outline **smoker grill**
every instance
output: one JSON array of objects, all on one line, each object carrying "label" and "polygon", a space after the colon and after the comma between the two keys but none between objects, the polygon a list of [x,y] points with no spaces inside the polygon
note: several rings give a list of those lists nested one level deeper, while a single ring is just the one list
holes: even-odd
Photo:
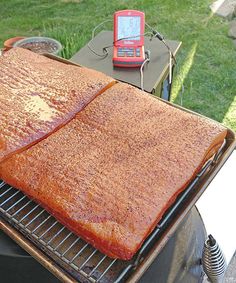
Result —
[{"label": "smoker grill", "polygon": [[133,282],[137,281],[161,250],[178,225],[205,189],[211,180],[223,164],[233,149],[235,141],[235,137],[231,131],[229,131],[224,143],[216,155],[207,161],[195,178],[166,213],[133,259],[129,261],[124,261],[116,259],[112,259],[101,253],[83,240],[75,235],[60,223],[57,220],[38,204],[31,200],[20,191],[10,186],[4,182],[0,180],[0,227],[55,275],[61,280],[65,282],[123,282],[126,280]]},{"label": "smoker grill", "polygon": [[[44,209],[17,189],[13,188],[4,182],[0,180],[0,228],[52,273],[62,281],[67,283],[78,282],[106,283],[113,282],[136,282],[144,273],[164,247],[179,225],[188,213],[229,156],[232,152],[236,144],[234,133],[229,128],[225,142],[216,155],[206,162],[195,178],[179,196],[175,202],[166,213],[133,259],[129,261],[124,261],[110,258],[101,253],[83,240],[75,235],[60,223]],[[68,64],[78,65],[52,55],[46,55],[50,58]],[[191,112],[178,106],[171,106],[180,108],[184,111]]]}]

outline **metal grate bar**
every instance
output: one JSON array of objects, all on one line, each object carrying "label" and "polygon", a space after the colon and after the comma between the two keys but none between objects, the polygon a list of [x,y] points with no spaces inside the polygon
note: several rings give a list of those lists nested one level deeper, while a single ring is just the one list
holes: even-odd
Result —
[{"label": "metal grate bar", "polygon": [[4,201],[0,204],[0,208],[1,207],[5,204],[15,196],[20,193],[20,191],[16,191],[14,194],[9,197]]},{"label": "metal grate bar", "polygon": [[73,236],[73,234],[71,231],[65,238],[61,240],[53,250],[57,250],[72,234]]},{"label": "metal grate bar", "polygon": [[94,256],[97,251],[96,248],[92,253],[84,262],[79,268],[80,271],[86,264],[86,262],[87,264],[89,260]]},{"label": "metal grate bar", "polygon": [[32,217],[34,218],[30,220],[25,226],[26,229],[30,224],[32,224],[38,217],[39,219],[39,216],[43,214],[45,211],[43,208],[35,217]]},{"label": "metal grate bar", "polygon": [[34,211],[39,207],[39,204],[37,205],[26,214],[18,221],[20,223],[25,219]]},{"label": "metal grate bar", "polygon": [[107,257],[105,254],[102,258],[92,270],[88,275],[88,276],[92,276],[92,275],[98,268],[102,263],[103,261],[104,263],[104,261]]},{"label": "metal grate bar", "polygon": [[[3,196],[11,190],[13,190],[12,186],[11,188],[10,186],[6,191],[1,194],[0,195],[1,198]],[[5,183],[4,184],[5,186]]]},{"label": "metal grate bar", "polygon": [[[50,244],[65,228],[64,225],[52,238],[48,241],[48,244]],[[59,222],[58,221],[58,223],[59,223]]]},{"label": "metal grate bar", "polygon": [[12,217],[12,218],[20,212],[27,206],[31,203],[32,203],[32,200],[29,200],[28,202],[16,211],[13,213],[11,217]]},{"label": "metal grate bar", "polygon": [[69,262],[70,263],[71,263],[85,250],[89,245],[87,242],[77,253]]},{"label": "metal grate bar", "polygon": [[52,225],[47,228],[39,237],[39,239],[43,238],[58,222],[56,220]]},{"label": "metal grate bar", "polygon": [[114,259],[104,271],[101,275],[97,280],[97,282],[101,280],[105,275],[108,271],[114,264],[117,260],[118,259]]},{"label": "metal grate bar", "polygon": [[9,211],[13,208],[24,199],[26,199],[26,198],[25,194],[24,196],[14,203],[13,204],[12,206],[11,206],[7,209],[6,210],[7,213]]},{"label": "metal grate bar", "polygon": [[68,254],[69,250],[71,250],[80,239],[80,237],[79,237],[64,251],[61,255],[64,256],[67,252]]},{"label": "metal grate bar", "polygon": [[[1,188],[7,184],[3,181],[0,183],[0,188]],[[0,196],[1,196],[1,195],[0,194]]]},{"label": "metal grate bar", "polygon": [[33,233],[36,231],[48,221],[52,216],[50,215],[37,226],[32,230],[32,234]]}]

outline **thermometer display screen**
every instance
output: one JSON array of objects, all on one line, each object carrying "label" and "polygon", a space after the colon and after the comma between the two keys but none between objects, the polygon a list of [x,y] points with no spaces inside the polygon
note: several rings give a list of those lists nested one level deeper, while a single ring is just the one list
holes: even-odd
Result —
[{"label": "thermometer display screen", "polygon": [[[127,40],[140,40],[141,26],[141,17],[137,16],[118,16],[118,40],[124,38],[131,37]],[[132,37],[133,36],[135,37]]]}]

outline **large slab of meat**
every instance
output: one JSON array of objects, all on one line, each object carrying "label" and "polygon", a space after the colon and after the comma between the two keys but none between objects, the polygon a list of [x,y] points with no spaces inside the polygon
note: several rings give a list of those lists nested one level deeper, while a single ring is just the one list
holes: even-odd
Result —
[{"label": "large slab of meat", "polygon": [[226,134],[226,129],[213,121],[179,110],[140,91],[128,85],[118,83],[94,100],[72,120],[65,126],[42,141],[23,152],[15,155],[4,162],[0,166],[0,177],[8,183],[20,189],[25,193],[40,203],[59,220],[70,229],[109,256],[126,260],[132,258],[146,238],[155,227],[165,211],[175,200],[177,196],[191,181],[207,159],[220,147]]},{"label": "large slab of meat", "polygon": [[6,158],[13,153],[23,149],[48,135],[57,128],[65,124],[77,113],[81,110],[92,100],[105,89],[114,83],[113,79],[101,73],[86,68],[82,68],[58,62],[24,49],[19,48],[15,48],[0,56],[0,161]]}]

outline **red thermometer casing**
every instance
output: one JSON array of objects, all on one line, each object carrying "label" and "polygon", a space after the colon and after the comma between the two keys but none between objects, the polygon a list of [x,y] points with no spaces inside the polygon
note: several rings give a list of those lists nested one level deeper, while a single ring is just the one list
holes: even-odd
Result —
[{"label": "red thermometer casing", "polygon": [[117,67],[140,67],[145,60],[144,45],[144,41],[145,19],[145,15],[143,12],[135,10],[122,10],[114,13],[114,37],[113,60],[113,65]]}]

